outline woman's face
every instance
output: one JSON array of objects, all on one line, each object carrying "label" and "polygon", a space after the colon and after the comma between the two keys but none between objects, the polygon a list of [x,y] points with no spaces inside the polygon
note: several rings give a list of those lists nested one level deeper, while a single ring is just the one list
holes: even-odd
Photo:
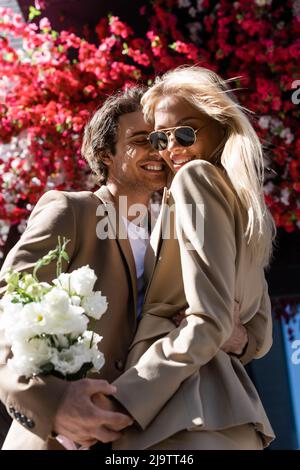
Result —
[{"label": "woman's face", "polygon": [[184,147],[177,142],[174,133],[168,133],[168,147],[164,150],[160,151],[161,156],[175,173],[185,164],[194,159],[201,159],[209,161],[212,153],[220,143],[225,132],[219,123],[195,108],[189,103],[181,98],[170,96],[166,96],[161,99],[155,109],[154,117],[155,121],[155,130],[169,129],[179,126],[188,126],[193,128],[194,130],[199,129],[196,133],[196,139],[194,144],[188,147]]}]

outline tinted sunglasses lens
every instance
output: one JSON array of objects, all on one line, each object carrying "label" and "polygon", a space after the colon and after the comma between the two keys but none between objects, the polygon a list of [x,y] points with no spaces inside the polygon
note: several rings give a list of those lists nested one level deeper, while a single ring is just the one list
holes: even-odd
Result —
[{"label": "tinted sunglasses lens", "polygon": [[193,129],[188,127],[180,127],[175,130],[175,137],[178,143],[182,146],[187,147],[193,145],[195,142],[195,133]]},{"label": "tinted sunglasses lens", "polygon": [[157,150],[161,151],[166,149],[168,145],[168,139],[167,135],[163,132],[156,131],[158,132],[154,132],[149,135],[149,141],[152,147]]}]

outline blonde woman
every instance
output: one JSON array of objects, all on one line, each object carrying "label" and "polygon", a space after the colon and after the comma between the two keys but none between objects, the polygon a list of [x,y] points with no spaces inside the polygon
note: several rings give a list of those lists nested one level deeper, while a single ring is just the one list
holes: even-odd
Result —
[{"label": "blonde woman", "polygon": [[[142,101],[146,118],[156,128],[149,136],[150,143],[170,166],[174,176],[169,189],[164,195],[165,204],[152,243],[153,253],[146,258],[145,271],[150,281],[145,297],[143,315],[127,361],[127,370],[115,383],[118,389],[116,398],[137,421],[113,447],[121,449],[261,449],[271,442],[274,435],[257,392],[243,367],[247,357],[237,358],[220,350],[232,332],[234,321],[234,301],[239,303],[241,321],[247,328],[252,349],[252,357],[260,357],[267,353],[272,343],[272,328],[270,304],[264,271],[270,260],[274,225],[263,198],[263,180],[264,168],[262,150],[257,136],[244,111],[233,96],[226,83],[212,71],[198,67],[185,67],[167,73],[145,94]],[[185,308],[185,317],[175,330],[171,320],[174,313]],[[176,226],[176,236],[163,236],[167,219]],[[166,210],[175,203],[175,212]]]}]

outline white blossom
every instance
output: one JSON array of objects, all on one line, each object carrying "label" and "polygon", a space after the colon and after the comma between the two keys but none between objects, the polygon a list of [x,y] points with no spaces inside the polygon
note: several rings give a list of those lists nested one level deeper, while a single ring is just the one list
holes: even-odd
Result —
[{"label": "white blossom", "polygon": [[281,138],[285,139],[286,144],[290,144],[294,139],[294,137],[292,133],[290,128],[286,128],[281,131],[280,136]]},{"label": "white blossom", "polygon": [[67,348],[60,351],[56,350],[56,353],[52,360],[55,370],[66,376],[69,374],[73,374],[79,371],[83,365],[90,362],[91,354],[90,356],[89,348],[86,347],[84,343],[77,343]]},{"label": "white blossom", "polygon": [[91,294],[93,290],[97,277],[92,269],[87,265],[86,265],[70,273],[70,284],[71,292],[73,292],[80,296],[87,296]]},{"label": "white blossom", "polygon": [[43,310],[43,319],[41,319],[43,331],[48,334],[68,334],[72,332],[79,334],[83,333],[86,329],[89,320],[85,315],[81,315],[85,310],[79,306],[72,305],[67,292],[62,289],[54,287],[50,292],[45,295],[41,303]]},{"label": "white blossom", "polygon": [[178,0],[178,7],[181,8],[187,8],[191,6],[191,1],[189,0]]},{"label": "white blossom", "polygon": [[258,122],[259,126],[263,129],[268,129],[271,119],[271,117],[269,116],[265,115],[260,117]]},{"label": "white blossom", "polygon": [[100,291],[93,291],[97,277],[92,269],[88,266],[84,266],[70,273],[63,273],[50,284],[43,282],[38,282],[35,277],[31,274],[8,271],[5,280],[9,289],[0,301],[0,329],[4,329],[6,337],[12,345],[13,357],[8,360],[8,365],[19,375],[29,377],[42,373],[50,373],[54,370],[65,376],[80,372],[83,365],[98,372],[104,364],[104,355],[99,351],[98,344],[103,338],[97,334],[87,330],[89,321],[88,315],[99,320],[107,309],[107,301]]},{"label": "white blossom", "polygon": [[70,290],[70,280],[71,274],[69,273],[61,273],[58,278],[53,280],[53,284],[66,290],[68,293]]},{"label": "white blossom", "polygon": [[269,181],[264,187],[264,192],[267,196],[268,195],[272,193],[274,189],[274,185],[273,183]]},{"label": "white blossom", "polygon": [[289,204],[290,190],[287,188],[285,188],[281,190],[281,195],[280,200],[284,205],[288,206]]},{"label": "white blossom", "polygon": [[106,297],[102,295],[100,291],[95,291],[97,292],[92,292],[90,295],[83,298],[82,305],[86,314],[90,317],[99,320],[106,311],[108,306]]},{"label": "white blossom", "polygon": [[8,366],[20,375],[27,377],[37,374],[41,371],[42,366],[52,361],[55,351],[44,339],[38,338],[34,338],[29,341],[15,341],[12,346],[13,358],[8,361]]},{"label": "white blossom", "polygon": [[259,6],[264,6],[269,5],[267,6],[271,5],[272,1],[273,0],[255,0],[255,3]]},{"label": "white blossom", "polygon": [[39,178],[35,177],[34,176],[31,180],[32,184],[37,186],[41,186],[41,182]]}]

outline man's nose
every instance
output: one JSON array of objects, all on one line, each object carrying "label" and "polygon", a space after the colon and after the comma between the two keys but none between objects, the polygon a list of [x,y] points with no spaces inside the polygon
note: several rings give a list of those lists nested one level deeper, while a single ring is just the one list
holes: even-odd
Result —
[{"label": "man's nose", "polygon": [[151,146],[150,146],[149,150],[149,154],[152,158],[153,157],[157,159],[160,159],[161,158],[160,155],[159,151],[155,149]]}]

